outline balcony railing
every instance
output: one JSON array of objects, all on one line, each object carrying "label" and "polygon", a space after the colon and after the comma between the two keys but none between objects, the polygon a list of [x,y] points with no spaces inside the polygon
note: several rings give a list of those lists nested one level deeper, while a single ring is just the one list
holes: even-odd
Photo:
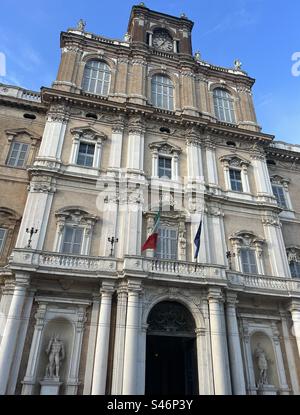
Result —
[{"label": "balcony railing", "polygon": [[15,249],[9,261],[10,268],[14,271],[24,271],[63,275],[76,275],[86,277],[95,278],[102,275],[107,276],[138,276],[142,278],[150,277],[167,281],[171,281],[175,280],[185,282],[190,282],[202,284],[213,284],[218,285],[239,291],[265,294],[268,295],[277,295],[287,297],[300,297],[300,280],[261,275],[256,275],[242,274],[238,272],[230,271],[223,266],[206,264],[198,264],[184,261],[166,260],[162,260],[137,256],[127,256],[123,259],[117,259],[110,257],[98,257],[67,255],[58,253],[34,251],[30,249]]}]

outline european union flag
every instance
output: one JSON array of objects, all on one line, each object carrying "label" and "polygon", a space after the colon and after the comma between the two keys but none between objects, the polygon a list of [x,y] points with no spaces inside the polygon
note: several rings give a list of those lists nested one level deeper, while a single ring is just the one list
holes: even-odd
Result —
[{"label": "european union flag", "polygon": [[202,220],[201,220],[197,233],[194,240],[194,243],[196,247],[195,256],[194,258],[197,259],[199,254],[200,247],[200,243],[202,228]]}]

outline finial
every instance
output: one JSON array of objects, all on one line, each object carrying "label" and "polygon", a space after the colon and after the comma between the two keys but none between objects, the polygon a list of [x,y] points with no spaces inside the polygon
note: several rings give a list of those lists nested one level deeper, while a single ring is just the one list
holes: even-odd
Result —
[{"label": "finial", "polygon": [[194,58],[197,62],[201,61],[201,55],[200,51],[196,51],[198,52],[195,52]]},{"label": "finial", "polygon": [[139,5],[141,7],[146,7],[144,2],[140,2]]},{"label": "finial", "polygon": [[83,19],[80,19],[77,25],[77,30],[82,31],[80,32],[84,32],[85,31],[86,23]]},{"label": "finial", "polygon": [[234,69],[237,70],[241,70],[242,66],[242,62],[238,59],[237,58],[234,62]]},{"label": "finial", "polygon": [[187,19],[187,17],[185,13],[181,13],[180,15],[180,19],[181,18]]}]

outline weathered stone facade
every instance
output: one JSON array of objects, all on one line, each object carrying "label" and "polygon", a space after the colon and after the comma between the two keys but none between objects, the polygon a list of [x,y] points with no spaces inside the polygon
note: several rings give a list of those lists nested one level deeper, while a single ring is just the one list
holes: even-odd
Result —
[{"label": "weathered stone facade", "polygon": [[[160,369],[151,370],[152,358],[160,358],[151,341],[155,336],[162,356],[168,339],[174,346],[173,358],[180,357],[186,362],[176,368],[185,383],[178,392],[214,395],[299,394],[300,368],[300,191],[300,147],[275,141],[273,136],[263,133],[257,122],[251,91],[254,81],[237,64],[230,70],[203,62],[199,54],[193,55],[191,37],[193,24],[185,15],[179,18],[152,11],[141,5],[133,7],[125,40],[112,40],[86,32],[84,24],[61,34],[62,57],[57,77],[51,88],[42,88],[40,94],[0,84],[0,232],[0,280],[2,292],[0,302],[0,394],[151,394]],[[152,251],[141,252],[142,244],[153,231],[155,214],[159,208],[161,212],[161,224],[166,236],[158,254]],[[201,220],[202,228],[199,259],[196,263],[194,239]],[[174,393],[171,378],[166,377],[157,393]],[[60,376],[49,378],[44,374],[57,364]],[[163,359],[158,363],[167,373],[170,368]],[[113,246],[107,239],[118,239]]]}]

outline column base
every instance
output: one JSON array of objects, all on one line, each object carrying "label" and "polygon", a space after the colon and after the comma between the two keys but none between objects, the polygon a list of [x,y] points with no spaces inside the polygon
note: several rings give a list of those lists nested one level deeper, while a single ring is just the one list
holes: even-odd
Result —
[{"label": "column base", "polygon": [[275,386],[274,385],[270,385],[266,384],[264,385],[260,385],[257,390],[257,394],[260,395],[277,395],[277,390]]},{"label": "column base", "polygon": [[43,378],[45,379],[40,382],[41,388],[40,395],[59,395],[59,392],[61,385],[64,383],[59,381],[61,380],[58,378]]}]

